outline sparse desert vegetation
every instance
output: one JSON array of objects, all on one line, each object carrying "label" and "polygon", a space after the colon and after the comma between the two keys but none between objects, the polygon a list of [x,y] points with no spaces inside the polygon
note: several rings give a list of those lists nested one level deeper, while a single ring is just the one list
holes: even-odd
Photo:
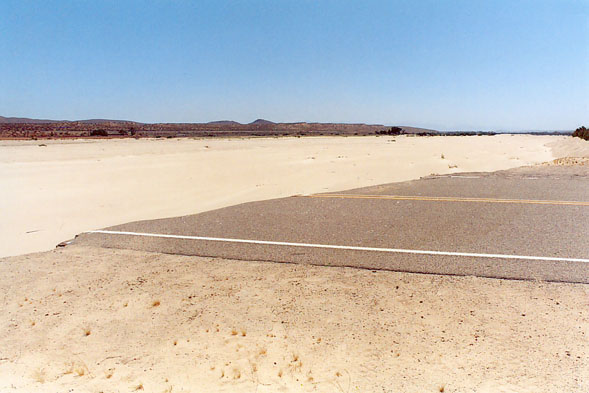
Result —
[{"label": "sparse desert vegetation", "polygon": [[41,384],[45,383],[46,379],[46,373],[45,369],[41,368],[36,368],[32,373],[32,379],[36,382]]},{"label": "sparse desert vegetation", "polygon": [[[80,361],[71,361],[67,366],[63,373],[64,375],[73,374],[79,377],[81,377],[88,374],[89,370],[85,363]],[[110,375],[112,376],[112,372]],[[106,377],[109,378],[111,377]]]},{"label": "sparse desert vegetation", "polygon": [[577,137],[589,141],[589,128],[588,130],[585,126],[581,126],[574,131],[572,135],[573,137]]},{"label": "sparse desert vegetation", "polygon": [[[22,119],[4,118],[0,116],[0,138],[15,139],[62,138],[68,139],[85,137],[102,138],[125,138],[154,137],[158,138],[189,137],[200,137],[207,138],[211,137],[254,136],[308,136],[341,135],[355,136],[360,135],[373,135],[386,127],[382,125],[334,123],[308,123],[304,122],[286,123],[276,123],[262,119],[246,124],[230,121],[203,123],[155,123],[151,124],[127,121],[111,120],[55,121],[44,121],[33,119]],[[406,133],[411,133],[415,129],[405,129]]]}]

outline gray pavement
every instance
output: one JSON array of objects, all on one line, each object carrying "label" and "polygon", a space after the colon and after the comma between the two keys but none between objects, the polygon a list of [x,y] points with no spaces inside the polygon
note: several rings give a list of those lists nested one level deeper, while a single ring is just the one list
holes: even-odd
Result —
[{"label": "gray pavement", "polygon": [[[365,268],[425,273],[589,283],[589,166],[574,167],[538,166],[491,173],[473,173],[430,177],[418,180],[316,196],[299,196],[244,204],[190,216],[135,222],[107,228],[111,231],[277,242],[300,243],[319,246],[260,244],[193,239],[152,237],[106,233],[84,233],[75,238],[76,243],[108,247],[237,259]],[[372,247],[380,250],[369,250],[322,248],[321,245]],[[481,256],[418,254],[422,251],[477,254]]]}]

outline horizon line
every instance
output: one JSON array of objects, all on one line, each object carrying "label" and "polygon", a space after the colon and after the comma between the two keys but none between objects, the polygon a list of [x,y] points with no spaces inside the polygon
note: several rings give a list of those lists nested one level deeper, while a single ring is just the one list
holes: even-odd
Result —
[{"label": "horizon line", "polygon": [[[436,128],[422,126],[385,123],[356,122],[334,121],[309,121],[305,120],[295,121],[274,121],[262,118],[258,118],[248,123],[244,123],[234,120],[225,119],[206,121],[168,121],[146,122],[134,120],[105,118],[96,117],[83,119],[60,119],[40,118],[17,116],[6,116],[0,115],[0,118],[7,119],[15,119],[29,120],[35,122],[89,122],[93,121],[112,122],[122,122],[142,124],[205,124],[225,122],[231,122],[243,125],[249,125],[258,122],[268,122],[274,124],[296,124],[301,123],[314,124],[339,124],[376,126],[391,127],[407,127],[425,129],[439,131],[445,127],[434,127]],[[535,132],[565,132],[574,131],[574,129],[564,128],[536,129],[521,129],[499,128],[473,128],[445,129],[444,132],[476,131],[506,133],[512,132],[516,133]],[[15,122],[12,124],[25,123],[28,121]]]}]

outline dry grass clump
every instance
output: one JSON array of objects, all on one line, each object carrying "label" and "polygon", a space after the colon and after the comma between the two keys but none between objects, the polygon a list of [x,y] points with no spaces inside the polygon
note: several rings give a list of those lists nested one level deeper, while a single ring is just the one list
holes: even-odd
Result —
[{"label": "dry grass clump", "polygon": [[589,165],[589,157],[561,157],[563,158],[558,158],[547,164],[550,164],[548,165],[565,166],[580,166]]},{"label": "dry grass clump", "polygon": [[155,300],[154,302],[153,300],[152,307],[157,307],[161,305],[159,304],[161,304],[159,300]]},{"label": "dry grass clump", "polygon": [[37,369],[32,372],[32,377],[36,382],[40,383],[44,383],[46,380],[46,374],[44,369],[40,368]]},{"label": "dry grass clump", "polygon": [[[76,361],[72,361],[69,365],[69,367],[65,370],[63,374],[65,375],[70,374],[75,374],[79,377],[83,376],[89,373],[89,371],[86,365],[82,362]],[[111,376],[107,376],[108,379]]]}]

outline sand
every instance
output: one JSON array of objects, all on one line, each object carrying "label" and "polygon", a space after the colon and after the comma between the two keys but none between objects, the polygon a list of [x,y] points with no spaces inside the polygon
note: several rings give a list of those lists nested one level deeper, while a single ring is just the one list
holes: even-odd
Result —
[{"label": "sand", "polygon": [[[462,392],[589,392],[589,285],[457,277],[180,256],[74,245],[61,249],[0,259],[0,392]],[[51,142],[0,142],[0,205],[2,209],[0,254],[5,255],[48,249],[81,231],[134,220],[187,214],[247,201],[314,192],[342,190],[457,171],[489,171],[548,161],[556,165],[582,165],[587,160],[562,157],[589,157],[589,142],[560,137],[500,136],[492,137],[413,138],[408,137],[199,140],[139,140]]]},{"label": "sand", "polygon": [[589,392],[589,286],[582,285],[413,274],[331,267],[239,261],[71,246],[64,249],[0,260],[0,365],[0,392],[442,392]]},{"label": "sand", "polygon": [[137,220],[186,215],[245,202],[309,193],[335,191],[419,178],[434,173],[447,173],[467,171],[491,171],[548,161],[559,157],[589,155],[586,142],[569,137],[503,135],[474,137],[341,137],[218,139],[147,139],[52,141],[0,141],[0,205],[3,209],[0,224],[0,257],[53,249],[59,242],[72,238],[80,232]]}]

